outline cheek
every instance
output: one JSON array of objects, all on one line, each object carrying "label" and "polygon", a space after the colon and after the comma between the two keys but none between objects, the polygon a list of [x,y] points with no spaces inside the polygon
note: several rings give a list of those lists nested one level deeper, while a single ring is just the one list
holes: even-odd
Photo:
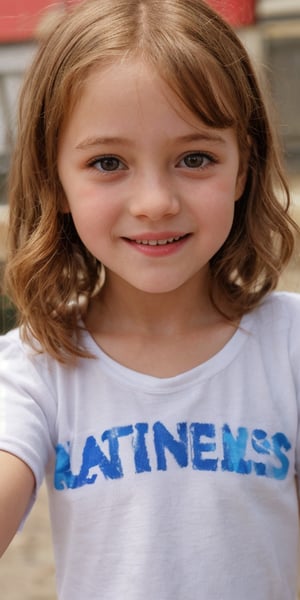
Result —
[{"label": "cheek", "polygon": [[74,185],[66,186],[65,190],[68,202],[69,209],[72,214],[74,222],[78,222],[87,223],[96,219],[97,221],[97,217],[103,210],[103,206],[105,206],[103,199],[97,190],[95,186],[89,183],[84,183],[74,180]]},{"label": "cheek", "polygon": [[75,227],[79,236],[85,245],[92,251],[94,245],[101,242],[110,235],[117,218],[117,212],[115,204],[103,194],[96,192],[92,186],[83,186],[76,192],[76,198],[73,196],[69,201],[69,208],[72,215]]},{"label": "cheek", "polygon": [[101,210],[99,206],[90,201],[85,203],[80,206],[71,207],[71,211],[74,223],[79,233],[81,232],[94,233],[98,230],[104,228],[107,221],[107,216],[105,215],[105,211]]},{"label": "cheek", "polygon": [[224,217],[225,220],[233,214],[236,197],[236,185],[232,178],[223,178],[222,180],[216,181],[212,186],[208,181],[208,184],[199,190],[198,201],[196,205],[200,215],[202,215],[204,219],[220,218]]},{"label": "cheek", "polygon": [[234,216],[235,204],[235,187],[231,184],[223,182],[217,185],[212,189],[207,189],[204,198],[199,198],[198,221],[201,234],[206,240],[211,247],[213,253],[215,253],[228,237],[232,226]]}]

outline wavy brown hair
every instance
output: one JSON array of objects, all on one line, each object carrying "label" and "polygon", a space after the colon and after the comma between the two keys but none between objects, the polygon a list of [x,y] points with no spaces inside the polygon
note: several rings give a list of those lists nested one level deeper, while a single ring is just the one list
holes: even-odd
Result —
[{"label": "wavy brown hair", "polygon": [[75,356],[88,356],[80,344],[78,313],[89,300],[99,287],[101,265],[86,249],[77,234],[71,216],[62,212],[64,196],[57,169],[57,145],[62,126],[82,92],[87,77],[93,69],[137,55],[152,65],[187,107],[208,126],[219,128],[233,127],[236,132],[242,161],[247,159],[248,175],[244,193],[235,206],[234,222],[227,240],[210,262],[212,281],[211,297],[222,312],[236,319],[255,307],[267,292],[275,288],[279,275],[289,259],[293,249],[292,219],[288,216],[289,194],[281,165],[279,147],[269,119],[257,80],[245,49],[232,29],[201,0],[87,0],[61,16],[50,34],[42,40],[34,61],[28,73],[21,93],[17,137],[11,168],[9,191],[10,200],[9,257],[6,273],[6,281],[11,296],[19,311],[22,335],[27,340],[37,339],[41,347],[59,360],[69,360]]}]

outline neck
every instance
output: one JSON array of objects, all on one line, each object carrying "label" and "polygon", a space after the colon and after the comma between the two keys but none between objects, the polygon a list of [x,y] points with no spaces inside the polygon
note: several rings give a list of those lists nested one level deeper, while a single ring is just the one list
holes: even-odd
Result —
[{"label": "neck", "polygon": [[89,329],[94,332],[103,331],[148,335],[171,335],[185,333],[215,320],[219,316],[210,299],[209,292],[210,282],[208,273],[201,273],[176,290],[161,294],[148,293],[136,289],[120,278],[113,276],[108,276],[98,297],[93,300],[88,312],[87,323]]}]

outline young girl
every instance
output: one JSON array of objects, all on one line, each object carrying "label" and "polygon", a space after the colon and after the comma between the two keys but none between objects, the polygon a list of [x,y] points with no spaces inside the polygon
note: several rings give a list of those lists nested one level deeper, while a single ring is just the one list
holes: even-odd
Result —
[{"label": "young girl", "polygon": [[298,520],[296,477],[300,450],[298,423],[300,380],[300,300],[295,294],[271,293],[293,250],[292,222],[287,213],[288,195],[276,145],[258,85],[244,48],[232,30],[201,0],[89,0],[68,11],[40,47],[21,95],[18,135],[10,180],[10,253],[6,280],[20,315],[20,328],[1,338],[0,483],[0,545],[3,552],[29,510],[45,475],[48,487],[60,600],[175,600],[294,600],[296,595]]}]

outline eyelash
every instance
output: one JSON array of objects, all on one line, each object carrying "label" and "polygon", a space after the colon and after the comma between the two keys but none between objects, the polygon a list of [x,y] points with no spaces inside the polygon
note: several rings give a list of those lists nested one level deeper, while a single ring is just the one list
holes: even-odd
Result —
[{"label": "eyelash", "polygon": [[211,154],[204,152],[199,152],[201,151],[197,152],[190,152],[184,155],[180,160],[178,164],[179,164],[183,161],[187,161],[185,160],[192,157],[200,157],[202,162],[206,160],[208,161],[208,164],[203,165],[203,164],[199,165],[195,167],[189,167],[185,162],[185,167],[190,168],[190,170],[203,170],[208,167],[209,167],[210,164],[216,164],[217,160]]},{"label": "eyelash", "polygon": [[[115,173],[121,170],[126,170],[126,167],[121,159],[114,155],[104,155],[97,158],[88,163],[88,166],[97,170],[102,173]],[[202,162],[207,160],[209,163],[204,165],[202,164],[194,167],[188,166],[185,161],[185,167],[191,170],[203,170],[211,164],[217,163],[217,160],[211,155],[207,153],[201,152],[190,152],[185,154],[176,165],[176,168],[183,161],[191,157],[195,158],[196,157],[200,158]],[[104,169],[101,163],[105,161],[115,161],[116,168],[110,169]],[[95,165],[101,164],[101,169]],[[121,169],[119,165],[123,165]]]},{"label": "eyelash", "polygon": [[[117,157],[118,156],[112,155],[104,155],[100,157],[98,157],[89,162],[88,165],[89,167],[94,168],[102,173],[112,173],[117,172],[120,170],[125,170],[126,168],[122,160]],[[106,160],[106,161],[110,161],[109,160],[118,162],[118,163],[123,165],[122,169],[118,168],[114,169],[106,169],[108,170],[98,168],[96,165]]]}]

